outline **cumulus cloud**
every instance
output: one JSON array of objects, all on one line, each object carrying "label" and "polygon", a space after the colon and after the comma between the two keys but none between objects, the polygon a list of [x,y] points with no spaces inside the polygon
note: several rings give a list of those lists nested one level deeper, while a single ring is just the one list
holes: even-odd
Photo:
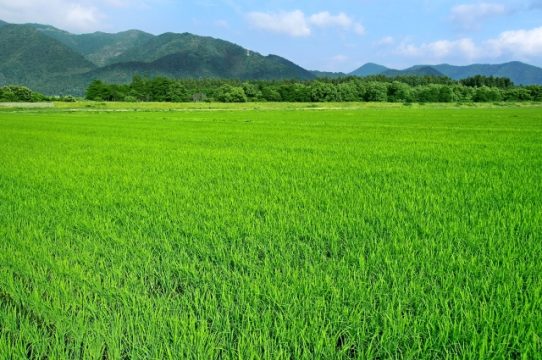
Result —
[{"label": "cumulus cloud", "polygon": [[230,26],[229,21],[221,19],[223,20],[218,20],[215,22],[215,26],[221,28],[226,29],[230,28]]},{"label": "cumulus cloud", "polygon": [[364,26],[360,23],[355,23],[353,27],[353,31],[360,36],[365,34],[366,30]]},{"label": "cumulus cloud", "polygon": [[428,61],[457,60],[465,60],[470,61],[483,59],[486,60],[496,60],[504,58],[508,58],[523,60],[537,59],[542,57],[542,27],[537,28],[513,30],[500,33],[497,37],[476,43],[471,38],[464,38],[456,40],[440,40],[428,43],[416,44],[409,42],[404,42],[394,49],[395,54],[407,57],[421,59]]},{"label": "cumulus cloud", "polygon": [[442,60],[451,57],[459,57],[471,60],[478,58],[482,54],[480,50],[471,38],[462,38],[464,39],[452,40],[440,40],[419,45],[407,43],[403,43],[398,47],[397,52],[401,55],[409,57],[415,57],[434,60]]},{"label": "cumulus cloud", "polygon": [[334,62],[339,63],[345,62],[350,60],[351,59],[347,56],[342,54],[339,54],[334,56],[330,59]]},{"label": "cumulus cloud", "polygon": [[479,26],[480,22],[489,18],[494,17],[501,16],[509,13],[511,11],[507,7],[501,4],[493,3],[479,3],[477,4],[461,4],[452,8],[450,16],[451,21],[463,28],[469,30]]},{"label": "cumulus cloud", "polygon": [[86,1],[81,1],[77,2],[64,0],[19,0],[15,1],[9,0],[0,0],[0,18],[10,22],[18,23],[31,22],[39,22],[53,25],[71,30],[79,31],[94,30],[101,22],[104,16],[94,4],[96,2]]},{"label": "cumulus cloud", "polygon": [[389,46],[394,44],[395,42],[395,38],[391,36],[387,36],[380,38],[376,43],[376,45],[381,46]]},{"label": "cumulus cloud", "polygon": [[362,35],[365,33],[365,29],[361,23],[355,21],[344,13],[334,15],[326,11],[319,12],[308,16],[298,9],[290,12],[277,12],[273,13],[253,12],[247,14],[247,19],[252,26],[268,31],[272,32],[285,34],[296,37],[310,36],[314,27],[323,28],[335,27],[353,31],[357,34]]},{"label": "cumulus cloud", "polygon": [[308,18],[310,23],[316,26],[325,27],[329,27],[336,26],[344,28],[349,28],[352,24],[352,19],[345,14],[344,13],[340,13],[336,15],[331,15],[328,11],[324,11],[312,15]]},{"label": "cumulus cloud", "polygon": [[542,56],[542,27],[527,30],[523,29],[520,30],[506,31],[502,33],[496,38],[488,41],[489,50],[494,52],[495,56],[499,56],[503,54],[511,54],[520,57]]},{"label": "cumulus cloud", "polygon": [[299,10],[288,12],[269,13],[257,12],[252,12],[248,14],[248,21],[255,27],[272,32],[285,34],[296,37],[310,36],[311,30],[306,20],[304,13]]},{"label": "cumulus cloud", "polygon": [[37,23],[50,24],[63,29],[79,32],[90,31],[96,30],[104,27],[107,9],[114,8],[145,8],[150,4],[151,0],[98,0],[94,1],[90,0],[0,0],[0,19],[10,22],[17,23],[24,23],[28,22]]}]

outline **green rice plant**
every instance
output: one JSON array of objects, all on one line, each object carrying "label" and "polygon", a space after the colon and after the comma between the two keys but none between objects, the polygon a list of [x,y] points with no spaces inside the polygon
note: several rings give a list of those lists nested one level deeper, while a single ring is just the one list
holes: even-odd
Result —
[{"label": "green rice plant", "polygon": [[540,358],[542,349],[542,114],[539,106],[464,106],[357,104],[315,107],[285,104],[204,104],[107,104],[89,108],[83,102],[52,109],[2,109],[0,117],[0,358],[102,359],[139,358],[309,359],[390,358]]}]

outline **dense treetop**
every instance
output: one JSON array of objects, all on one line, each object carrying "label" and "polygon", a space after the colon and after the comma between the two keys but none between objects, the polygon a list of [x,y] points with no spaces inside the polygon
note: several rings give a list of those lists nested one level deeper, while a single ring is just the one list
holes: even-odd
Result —
[{"label": "dense treetop", "polygon": [[332,79],[322,79],[306,81],[298,80],[256,80],[250,81],[215,79],[169,79],[164,77],[146,78],[135,76],[130,84],[111,84],[96,80],[91,83],[86,92],[86,98],[90,100],[111,101],[149,101],[172,102],[207,101],[232,102],[263,101],[294,102],[329,102],[368,101],[385,102],[481,102],[504,101],[542,101],[542,86],[529,86],[521,87],[515,86],[509,79],[479,76],[458,81],[446,77],[412,76],[387,77],[379,75],[365,78],[351,77]]}]

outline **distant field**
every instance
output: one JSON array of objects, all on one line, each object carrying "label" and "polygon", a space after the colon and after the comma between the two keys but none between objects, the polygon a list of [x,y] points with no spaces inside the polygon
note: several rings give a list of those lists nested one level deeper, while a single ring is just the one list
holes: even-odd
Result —
[{"label": "distant field", "polygon": [[50,102],[0,102],[0,108],[50,108],[54,107],[54,103]]},{"label": "distant field", "polygon": [[184,105],[57,103],[55,109],[4,109],[0,111],[0,358],[99,359],[248,359],[493,358],[536,359],[542,355],[542,107],[487,105],[479,109],[467,106],[347,104],[341,106],[308,104]]}]

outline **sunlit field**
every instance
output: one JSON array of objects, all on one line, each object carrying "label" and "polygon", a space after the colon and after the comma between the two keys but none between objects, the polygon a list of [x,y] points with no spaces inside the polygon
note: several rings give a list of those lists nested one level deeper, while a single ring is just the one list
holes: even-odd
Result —
[{"label": "sunlit field", "polygon": [[489,358],[536,359],[542,355],[542,107],[488,105],[477,108],[468,106],[348,104],[341,105],[281,104],[218,104],[176,105],[76,103],[43,109],[7,108],[0,110],[0,359],[44,359],[284,359]]}]

